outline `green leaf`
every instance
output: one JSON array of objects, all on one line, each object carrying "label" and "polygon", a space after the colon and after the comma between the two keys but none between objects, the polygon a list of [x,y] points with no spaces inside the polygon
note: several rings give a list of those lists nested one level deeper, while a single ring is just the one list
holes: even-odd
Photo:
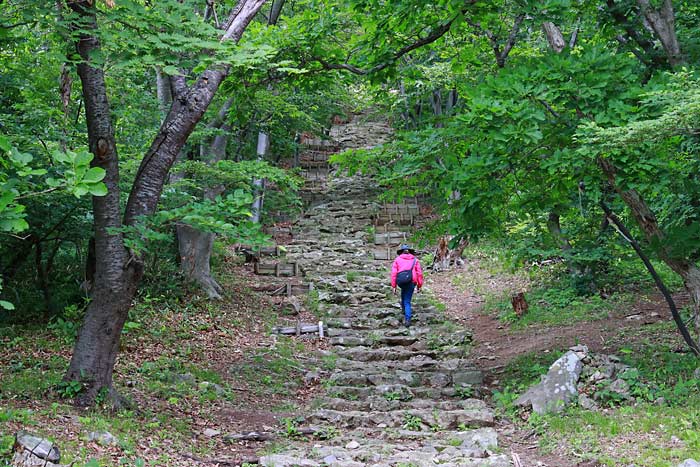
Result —
[{"label": "green leaf", "polygon": [[99,167],[93,167],[87,171],[83,177],[83,182],[88,183],[95,183],[99,182],[103,180],[106,174],[105,170]]},{"label": "green leaf", "polygon": [[162,72],[168,75],[172,76],[181,74],[180,70],[178,70],[175,66],[169,65],[162,67]]},{"label": "green leaf", "polygon": [[6,310],[14,310],[15,308],[15,306],[11,303],[7,301],[1,300],[0,301],[0,308],[2,308]]},{"label": "green leaf", "polygon": [[7,152],[9,152],[12,148],[12,147],[9,141],[6,137],[0,135],[0,150]]},{"label": "green leaf", "polygon": [[88,166],[92,160],[93,158],[93,154],[89,152],[85,151],[84,151],[77,153],[74,158],[74,162],[76,166],[81,167]]},{"label": "green leaf", "polygon": [[77,198],[79,198],[90,192],[90,188],[82,184],[77,186],[73,189],[73,195]]},{"label": "green leaf", "polygon": [[20,153],[20,152],[13,148],[11,152],[11,159],[19,164],[24,165],[30,164],[33,159],[33,156],[29,154],[24,153]]},{"label": "green leaf", "polygon": [[98,184],[91,185],[89,189],[90,194],[100,197],[108,194],[108,190],[105,184],[101,183],[96,183]]}]

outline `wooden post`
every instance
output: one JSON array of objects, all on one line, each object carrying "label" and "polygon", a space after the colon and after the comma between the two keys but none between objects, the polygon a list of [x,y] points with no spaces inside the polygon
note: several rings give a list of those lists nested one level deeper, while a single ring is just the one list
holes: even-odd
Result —
[{"label": "wooden post", "polygon": [[275,276],[278,277],[280,276],[280,264],[278,261],[275,265]]},{"label": "wooden post", "polygon": [[319,335],[319,339],[323,339],[324,337],[324,331],[323,322],[321,321],[319,321],[318,326]]}]

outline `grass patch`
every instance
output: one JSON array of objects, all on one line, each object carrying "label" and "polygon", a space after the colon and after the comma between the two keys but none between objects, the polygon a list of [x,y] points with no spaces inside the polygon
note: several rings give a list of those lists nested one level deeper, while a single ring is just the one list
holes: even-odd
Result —
[{"label": "grass patch", "polygon": [[676,465],[685,459],[695,457],[700,450],[700,398],[695,397],[686,401],[685,407],[664,407],[651,404],[642,404],[632,407],[623,407],[616,411],[594,412],[577,409],[573,409],[563,414],[539,417],[535,423],[547,428],[541,441],[541,446],[546,448],[565,443],[569,444],[570,451],[585,459],[595,460],[602,465],[611,467],[630,464],[654,467],[665,467]]},{"label": "grass patch", "polygon": [[268,394],[289,395],[290,391],[300,386],[301,382],[302,370],[296,357],[304,352],[303,344],[289,337],[280,336],[274,348],[258,350],[254,356],[239,367],[246,379],[258,394]]},{"label": "grass patch", "polygon": [[503,298],[493,306],[501,322],[510,323],[513,329],[521,329],[535,324],[554,325],[569,325],[573,323],[603,319],[614,310],[632,302],[632,295],[619,293],[609,299],[604,299],[597,295],[585,296],[578,295],[575,290],[568,288],[538,288],[526,294],[529,308],[526,314],[519,318],[514,313],[509,298]]}]

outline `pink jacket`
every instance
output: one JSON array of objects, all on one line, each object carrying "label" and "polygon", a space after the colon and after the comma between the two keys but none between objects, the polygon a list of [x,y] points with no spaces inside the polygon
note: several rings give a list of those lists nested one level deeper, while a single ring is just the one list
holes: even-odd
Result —
[{"label": "pink jacket", "polygon": [[397,275],[400,271],[409,270],[415,258],[416,262],[413,268],[413,281],[420,289],[423,285],[423,273],[419,262],[414,255],[408,253],[404,253],[396,257],[393,263],[391,273],[391,283],[392,287],[396,287],[396,281]]}]

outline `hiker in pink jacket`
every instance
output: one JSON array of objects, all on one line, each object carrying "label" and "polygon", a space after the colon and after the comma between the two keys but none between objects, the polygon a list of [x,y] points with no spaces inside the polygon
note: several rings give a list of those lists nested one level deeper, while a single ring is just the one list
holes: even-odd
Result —
[{"label": "hiker in pink jacket", "polygon": [[408,245],[402,244],[397,251],[397,256],[393,263],[391,273],[391,284],[395,295],[397,284],[401,291],[401,307],[404,314],[404,325],[409,328],[412,315],[411,302],[414,290],[417,286],[419,293],[423,285],[423,273],[419,262],[415,255],[415,251]]}]

